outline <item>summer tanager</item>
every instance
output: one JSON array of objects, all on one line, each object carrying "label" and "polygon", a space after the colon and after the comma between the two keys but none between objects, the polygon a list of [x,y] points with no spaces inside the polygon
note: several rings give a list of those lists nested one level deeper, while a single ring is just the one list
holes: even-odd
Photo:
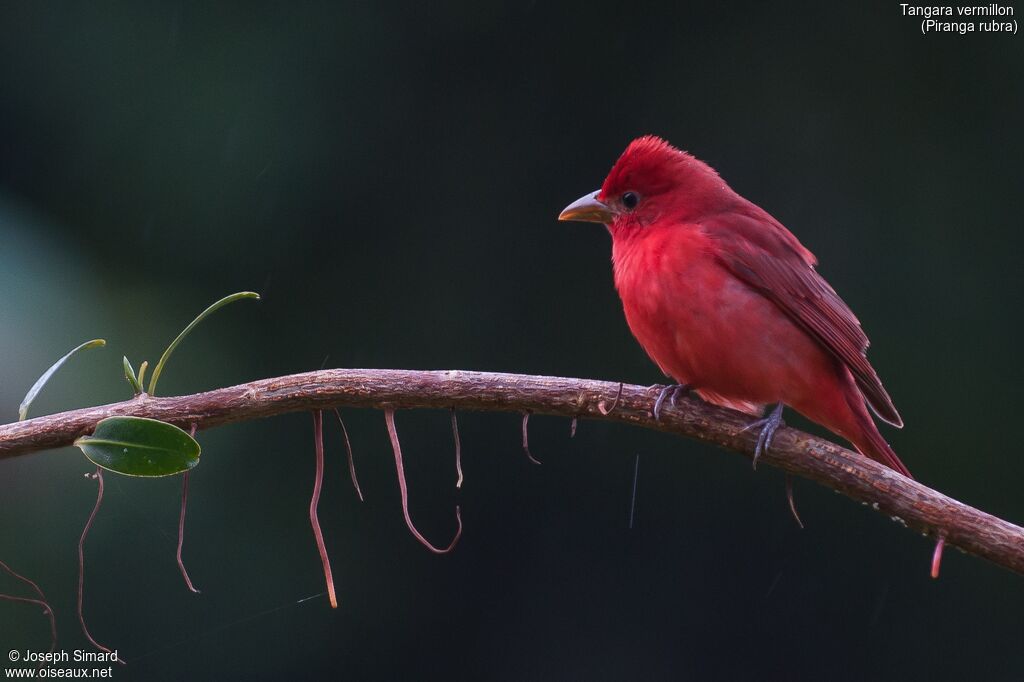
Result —
[{"label": "summer tanager", "polygon": [[879,432],[868,408],[884,421],[902,428],[902,419],[865,354],[869,342],[853,312],[815,270],[816,258],[777,219],[730,188],[710,166],[657,137],[648,135],[632,142],[614,165],[599,191],[588,194],[565,208],[558,219],[604,223],[611,234],[614,278],[631,332],[662,371],[680,383],[661,393],[654,409],[656,418],[667,394],[674,400],[679,388],[693,389],[706,401],[760,417],[766,405],[775,405],[770,415],[751,424],[761,429],[755,458],[770,446],[785,404],[852,443],[862,453],[909,477],[910,473]]}]

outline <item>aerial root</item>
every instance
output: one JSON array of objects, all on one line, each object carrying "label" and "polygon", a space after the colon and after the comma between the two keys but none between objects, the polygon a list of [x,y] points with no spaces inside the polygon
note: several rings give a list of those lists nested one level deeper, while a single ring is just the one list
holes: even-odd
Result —
[{"label": "aerial root", "polygon": [[604,400],[602,400],[598,403],[597,408],[600,413],[605,416],[609,415],[613,411],[615,410],[619,403],[623,391],[624,383],[620,381],[618,390],[611,407],[606,408],[606,404]]},{"label": "aerial root", "polygon": [[201,592],[194,586],[183,562],[182,556],[182,552],[184,536],[184,528],[186,513],[190,472],[186,471],[183,475],[182,493],[178,532],[178,539],[176,555],[178,567],[185,581],[187,588],[193,593],[199,594]]},{"label": "aerial root", "polygon": [[[0,594],[0,599],[17,602],[34,604],[42,608],[44,615],[48,616],[51,632],[51,645],[49,653],[55,651],[57,640],[57,634],[55,622],[55,614],[45,595],[37,583],[26,577],[16,572],[5,563],[0,560],[0,567],[13,577],[25,583],[30,586],[38,597],[37,599],[4,594]],[[40,668],[44,662],[40,661]]]},{"label": "aerial root", "polygon": [[435,554],[446,554],[452,551],[461,537],[463,528],[460,508],[457,504],[455,509],[457,524],[457,531],[450,544],[445,548],[439,548],[430,543],[416,528],[410,516],[408,505],[408,493],[404,470],[400,443],[395,425],[394,417],[395,411],[393,407],[385,407],[384,412],[385,420],[395,459],[398,480],[401,498],[402,510],[407,526],[412,534],[422,545]]},{"label": "aerial root", "polygon": [[314,410],[313,414],[316,463],[316,471],[313,491],[309,509],[309,516],[315,539],[323,567],[329,600],[332,608],[337,608],[337,601],[331,568],[318,518],[317,511],[324,473],[323,420],[321,410]]},{"label": "aerial root", "polygon": [[939,576],[945,540],[945,535],[940,531],[934,550],[933,555],[930,574],[933,579],[937,579]]},{"label": "aerial root", "polygon": [[[104,481],[101,468],[98,466],[94,474],[86,474],[86,478],[93,478],[98,484],[96,501],[84,527],[78,545],[78,554],[79,568],[77,602],[77,613],[82,630],[88,641],[96,648],[106,653],[112,653],[111,649],[98,643],[91,635],[85,623],[83,606],[84,598],[84,543],[102,503],[104,488]],[[118,662],[124,665],[124,661],[118,656]]]},{"label": "aerial root", "polygon": [[348,465],[351,481],[360,501],[364,502],[364,497],[357,479],[352,448],[346,426],[341,416],[338,408],[334,408],[334,412],[341,427],[347,454]]},{"label": "aerial root", "polygon": [[787,499],[790,511],[800,528],[803,529],[804,525],[797,511],[795,504],[793,490],[793,479],[790,473],[785,473],[785,486]]},{"label": "aerial root", "polygon": [[639,453],[635,457],[634,472],[631,499],[629,522],[628,526],[631,531],[634,527],[636,504],[639,463]]},{"label": "aerial root", "polygon": [[[180,571],[185,581],[187,588],[193,593],[199,594],[201,592],[194,586],[183,562],[182,555],[184,532],[188,494],[190,471],[185,471],[183,475],[181,504],[178,529],[178,539],[176,555],[177,563]],[[190,431],[190,436],[194,437],[196,432],[197,424],[193,422]]]},{"label": "aerial root", "polygon": [[461,461],[461,445],[457,419],[455,408],[453,406],[450,410],[451,424],[453,436],[455,452],[455,459],[457,474],[456,488],[461,489],[464,479]]},{"label": "aerial root", "polygon": [[530,413],[528,412],[522,412],[522,445],[524,452],[529,460],[534,464],[541,465],[542,463],[533,456],[529,448],[528,435],[528,424]]}]

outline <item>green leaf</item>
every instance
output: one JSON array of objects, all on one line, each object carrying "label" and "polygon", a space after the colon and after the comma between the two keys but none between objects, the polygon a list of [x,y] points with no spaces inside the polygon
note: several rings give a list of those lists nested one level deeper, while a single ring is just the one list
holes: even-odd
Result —
[{"label": "green leaf", "polygon": [[135,395],[139,395],[143,390],[131,364],[125,355],[123,357],[123,362],[125,378],[132,388]]},{"label": "green leaf", "polygon": [[148,361],[143,361],[140,366],[137,377],[141,393],[141,387],[144,386],[144,380],[147,368],[148,368]]},{"label": "green leaf", "polygon": [[205,318],[220,308],[235,301],[248,298],[260,300],[259,294],[254,292],[239,292],[225,297],[214,303],[196,317],[172,342],[163,353],[154,370],[149,385],[149,394],[154,396],[158,380],[167,361],[175,349],[188,334]]},{"label": "green leaf", "polygon": [[152,419],[136,417],[109,417],[99,422],[93,434],[80,437],[74,442],[93,463],[105,469],[128,476],[157,477],[173,475],[189,470],[198,464],[201,449],[198,443],[186,432],[172,424]]},{"label": "green leaf", "polygon": [[80,345],[73,349],[61,358],[42,374],[29,390],[19,407],[19,421],[26,419],[28,410],[31,404],[48,381],[57,370],[69,359],[78,352],[85,349],[105,346],[107,342],[103,339],[94,339]]}]

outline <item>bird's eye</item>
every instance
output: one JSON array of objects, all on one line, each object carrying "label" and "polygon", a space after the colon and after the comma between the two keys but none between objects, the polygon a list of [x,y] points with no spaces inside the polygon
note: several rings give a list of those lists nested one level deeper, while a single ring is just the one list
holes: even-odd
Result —
[{"label": "bird's eye", "polygon": [[638,205],[640,198],[638,194],[632,191],[626,191],[621,198],[621,202],[626,209],[632,210]]}]

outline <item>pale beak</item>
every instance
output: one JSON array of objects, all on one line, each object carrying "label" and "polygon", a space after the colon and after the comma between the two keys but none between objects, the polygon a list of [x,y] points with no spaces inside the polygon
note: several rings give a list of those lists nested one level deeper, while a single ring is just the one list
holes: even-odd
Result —
[{"label": "pale beak", "polygon": [[558,216],[559,221],[573,221],[602,223],[607,225],[612,223],[614,219],[614,213],[610,207],[597,199],[601,191],[595,191],[584,196],[567,206]]}]

